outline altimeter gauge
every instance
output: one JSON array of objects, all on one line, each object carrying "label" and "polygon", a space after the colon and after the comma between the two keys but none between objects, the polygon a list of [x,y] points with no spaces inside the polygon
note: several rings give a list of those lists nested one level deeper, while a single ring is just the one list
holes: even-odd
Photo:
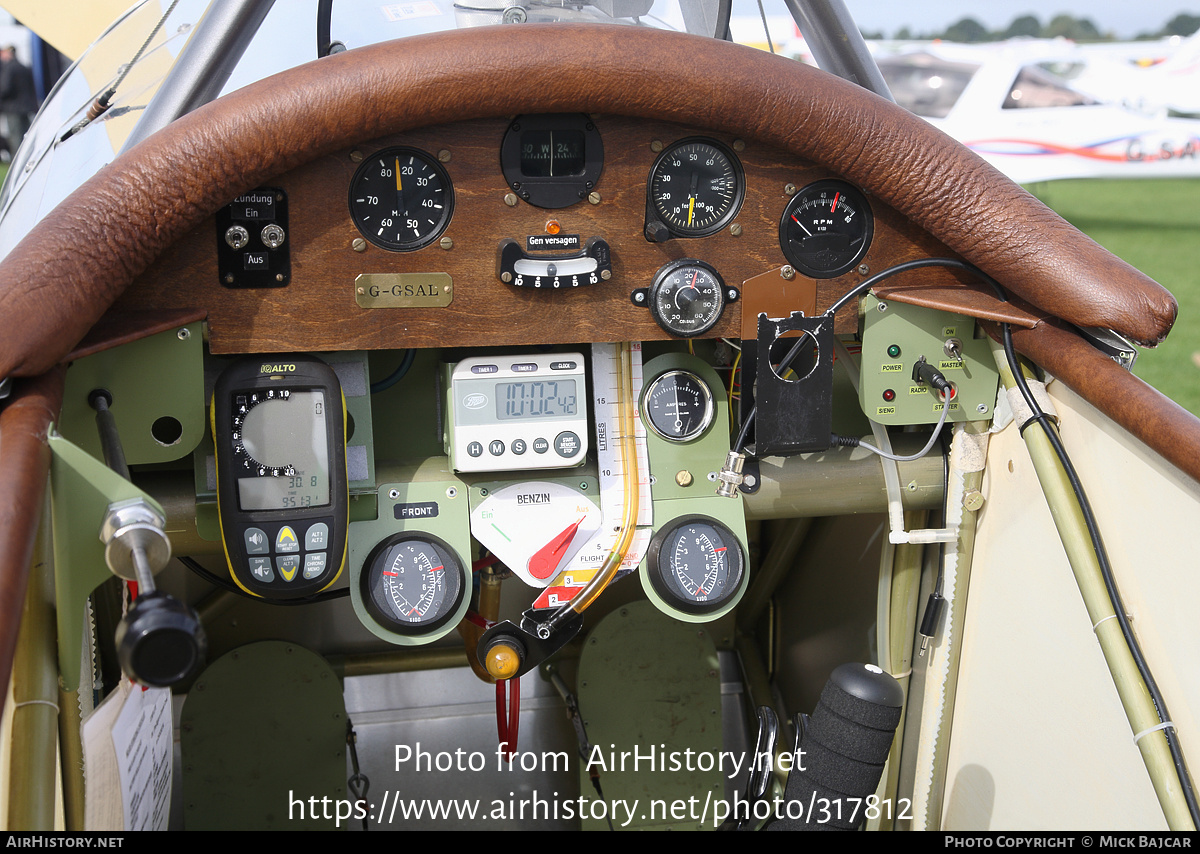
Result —
[{"label": "altimeter gauge", "polygon": [[647,234],[654,240],[652,225],[661,231],[662,227],[648,221],[656,217],[673,236],[689,238],[713,235],[723,228],[736,216],[744,197],[744,174],[741,164],[731,150],[716,141],[703,138],[688,138],[674,143],[663,151],[652,167],[648,183],[648,211]]}]

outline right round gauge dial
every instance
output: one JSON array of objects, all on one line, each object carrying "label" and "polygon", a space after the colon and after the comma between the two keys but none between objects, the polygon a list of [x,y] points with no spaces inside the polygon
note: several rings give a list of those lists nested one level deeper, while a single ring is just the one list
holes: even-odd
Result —
[{"label": "right round gauge dial", "polygon": [[873,233],[873,217],[865,196],[855,187],[843,181],[828,179],[810,184],[795,194],[786,206],[780,222],[779,235],[781,248],[786,258],[797,271],[811,278],[832,278],[848,272],[863,258],[870,244]]}]

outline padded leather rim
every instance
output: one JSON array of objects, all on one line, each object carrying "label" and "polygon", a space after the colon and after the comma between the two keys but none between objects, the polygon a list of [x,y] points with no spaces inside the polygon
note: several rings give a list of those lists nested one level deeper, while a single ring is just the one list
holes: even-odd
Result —
[{"label": "padded leather rim", "polygon": [[[26,602],[26,592],[44,501],[51,459],[48,437],[50,426],[60,415],[65,369],[58,369],[31,380],[17,380],[12,390],[12,397],[0,411],[0,509],[0,691],[6,695],[20,625]],[[45,602],[36,602],[32,607],[51,607]],[[17,703],[28,697],[14,696]]]},{"label": "padded leather rim", "polygon": [[[38,375],[62,360],[119,294],[160,254],[229,199],[289,169],[358,141],[452,120],[530,112],[587,111],[675,120],[757,139],[826,165],[893,206],[1034,306],[1083,326],[1109,326],[1143,343],[1161,341],[1175,319],[1175,301],[1164,289],[1087,238],[972,153],[915,116],[864,90],[799,63],[728,43],[648,29],[602,25],[521,25],[453,31],[356,49],[301,66],[240,90],[183,117],[101,170],[38,224],[0,265],[0,375]],[[684,58],[698,56],[721,73],[704,80]]]}]

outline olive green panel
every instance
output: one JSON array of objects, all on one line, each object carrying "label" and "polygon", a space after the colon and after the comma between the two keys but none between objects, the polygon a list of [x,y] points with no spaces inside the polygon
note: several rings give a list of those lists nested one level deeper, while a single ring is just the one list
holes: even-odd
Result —
[{"label": "olive green panel", "polygon": [[[466,486],[449,471],[447,458],[438,456],[413,469],[389,470],[388,475],[396,477],[396,482],[382,484],[377,491],[378,518],[350,523],[349,531],[349,559],[351,600],[359,621],[376,636],[395,644],[407,646],[430,643],[454,630],[468,609],[472,582],[471,567],[471,548],[468,495]],[[440,628],[420,635],[403,635],[379,625],[369,614],[363,601],[362,580],[366,559],[377,544],[391,534],[417,532],[436,537],[449,545],[463,565],[465,594],[453,618]],[[423,514],[415,518],[397,519],[396,507],[419,505]]]},{"label": "olive green panel", "polygon": [[639,404],[646,429],[646,440],[651,469],[656,477],[652,490],[655,501],[710,495],[715,492],[715,481],[709,480],[709,474],[720,471],[730,448],[729,405],[726,389],[714,369],[701,359],[684,352],[662,354],[643,365],[643,391],[660,375],[673,370],[685,370],[697,375],[709,386],[716,412],[712,424],[702,436],[690,442],[674,442],[661,438],[648,427],[644,398]]},{"label": "olive green panel", "polygon": [[60,430],[63,436],[99,460],[102,454],[94,410],[87,399],[94,389],[106,389],[112,397],[111,407],[128,465],[170,462],[191,453],[206,432],[202,334],[199,322],[144,338],[79,359],[70,366],[66,376]]},{"label": "olive green panel", "polygon": [[[861,359],[860,405],[868,417],[884,425],[912,425],[937,423],[941,413],[941,403],[926,384],[913,380],[913,369],[921,357],[944,374],[957,390],[946,420],[956,422],[990,419],[996,401],[998,376],[987,338],[977,337],[976,322],[970,318],[928,308],[866,296],[861,303],[862,350]],[[946,342],[953,337],[961,342],[962,359],[954,359],[944,349]],[[889,391],[895,397],[888,401]]]},{"label": "olive green panel", "polygon": [[[184,703],[180,721],[184,825],[187,830],[304,830],[346,828],[346,755],[347,718],[340,681],[323,658],[291,642],[263,641],[234,649],[207,667],[196,680]],[[335,819],[337,802],[342,801],[343,819]]]},{"label": "olive green panel", "polygon": [[690,623],[709,623],[729,613],[736,607],[749,586],[751,569],[743,501],[740,493],[733,498],[726,498],[715,495],[714,489],[710,494],[675,500],[654,502],[654,529],[656,533],[680,517],[696,515],[709,517],[722,523],[732,531],[741,546],[744,570],[741,582],[735,595],[716,611],[703,615],[689,614],[671,606],[656,591],[650,581],[649,552],[643,559],[639,568],[639,576],[643,589],[651,603],[666,614],[679,621]]},{"label": "olive green panel", "polygon": [[112,575],[105,561],[105,548],[99,537],[102,523],[110,503],[140,497],[162,514],[161,506],[131,483],[66,439],[52,432],[50,437],[51,461],[51,505],[54,528],[54,554],[60,670],[65,690],[72,691],[78,688],[86,600],[96,586]]},{"label": "olive green panel", "polygon": [[[645,602],[635,602],[611,612],[595,627],[585,641],[578,667],[577,697],[593,752],[580,765],[580,788],[584,801],[596,799],[588,772],[597,770],[605,801],[637,802],[630,823],[622,828],[626,814],[618,809],[613,829],[713,829],[712,808],[705,823],[699,820],[704,804],[724,797],[724,778],[717,763],[722,747],[721,683],[716,646],[708,630],[672,620]],[[584,829],[608,830],[607,822],[589,817],[603,815],[600,803],[582,808]]]},{"label": "olive green panel", "polygon": [[[702,515],[716,519],[731,529],[741,544],[744,557],[747,553],[747,538],[741,494],[730,500],[716,496],[715,473],[720,470],[730,449],[729,402],[725,388],[715,370],[699,357],[681,351],[658,355],[643,366],[644,390],[657,377],[671,370],[687,370],[699,376],[712,393],[715,416],[709,429],[699,438],[686,443],[662,439],[647,426],[645,442],[653,474],[654,530],[659,530],[681,516]],[[703,616],[687,614],[668,605],[654,590],[648,579],[648,561],[644,558],[639,569],[642,586],[651,602],[665,613],[678,620],[691,623],[710,622],[733,609],[747,588],[749,579],[748,562],[737,594],[719,611]],[[644,422],[647,417],[644,400],[640,404]]]},{"label": "olive green panel", "polygon": [[[372,395],[371,400],[377,459],[413,465],[430,456],[444,453],[439,410],[441,403],[438,391],[440,350],[418,350],[411,366],[403,378],[390,387]],[[386,382],[403,360],[406,350],[371,352],[370,357],[372,376],[377,384]]]}]

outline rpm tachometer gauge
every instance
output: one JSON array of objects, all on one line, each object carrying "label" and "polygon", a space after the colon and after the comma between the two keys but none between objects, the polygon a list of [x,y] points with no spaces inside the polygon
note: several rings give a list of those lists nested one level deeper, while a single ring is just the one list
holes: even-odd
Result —
[{"label": "rpm tachometer gauge", "polygon": [[702,138],[687,138],[673,144],[664,150],[652,167],[648,184],[649,209],[675,237],[702,237],[714,234],[726,226],[739,211],[744,195],[744,174],[741,164],[731,150],[716,141]]},{"label": "rpm tachometer gauge", "polygon": [[425,247],[438,238],[449,224],[454,204],[453,188],[448,175],[435,158],[415,148],[397,147],[380,151],[365,159],[354,175],[349,190],[349,207],[352,220],[362,235],[373,244],[389,251],[411,251]]},{"label": "rpm tachometer gauge", "polygon": [[780,246],[787,260],[801,273],[812,278],[832,278],[848,272],[865,254],[870,244],[873,232],[872,213],[864,195],[856,188],[840,180],[822,180],[807,186],[794,195],[785,208],[779,227]]}]

